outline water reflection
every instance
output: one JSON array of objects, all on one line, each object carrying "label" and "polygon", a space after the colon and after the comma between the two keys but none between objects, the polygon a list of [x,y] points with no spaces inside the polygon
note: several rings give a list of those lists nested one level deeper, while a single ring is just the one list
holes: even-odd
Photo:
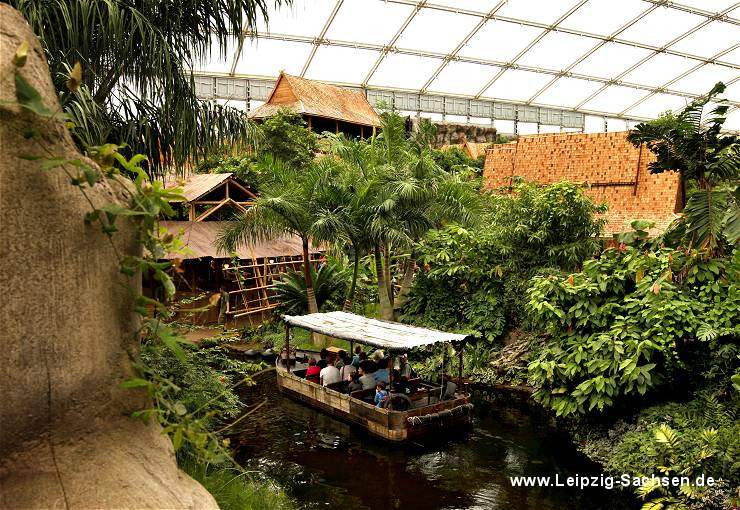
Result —
[{"label": "water reflection", "polygon": [[508,476],[525,475],[546,475],[597,474],[597,469],[574,451],[569,442],[521,412],[500,408],[485,402],[477,402],[472,430],[463,437],[434,438],[422,444],[416,443],[404,446],[385,444],[358,430],[280,395],[275,386],[274,378],[270,377],[258,385],[245,391],[242,398],[253,404],[268,399],[271,404],[261,407],[233,440],[238,444],[237,459],[248,469],[264,472],[283,485],[302,508],[425,509],[485,509],[518,510],[613,509],[630,508],[629,502],[617,492],[595,489],[512,487]]}]

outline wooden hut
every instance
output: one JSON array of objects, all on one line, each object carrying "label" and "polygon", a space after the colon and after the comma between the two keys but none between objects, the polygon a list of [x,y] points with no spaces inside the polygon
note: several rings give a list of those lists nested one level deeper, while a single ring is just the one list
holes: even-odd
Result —
[{"label": "wooden hut", "polygon": [[[182,314],[181,320],[187,319],[200,324],[217,323],[219,319],[259,321],[276,306],[272,285],[287,271],[303,269],[302,242],[296,237],[288,237],[239,247],[234,253],[226,253],[217,249],[217,238],[235,216],[251,207],[256,195],[248,185],[229,173],[216,174],[195,174],[182,179],[170,179],[165,182],[165,187],[181,187],[184,200],[172,202],[173,207],[180,209],[180,219],[175,221],[163,221],[159,224],[173,235],[180,235],[185,248],[184,252],[167,254],[163,259],[170,260],[178,259],[178,268],[173,274],[178,300],[189,299],[188,309],[205,309],[214,294],[221,294],[223,302],[195,314]],[[310,245],[310,257],[315,266],[320,256],[319,249]]]},{"label": "wooden hut", "polygon": [[380,118],[362,92],[294,76],[281,72],[279,77],[266,102],[249,113],[249,118],[259,121],[272,116],[282,109],[288,109],[301,115],[307,122],[309,129],[318,132],[328,131],[354,137],[369,137],[380,125]]}]

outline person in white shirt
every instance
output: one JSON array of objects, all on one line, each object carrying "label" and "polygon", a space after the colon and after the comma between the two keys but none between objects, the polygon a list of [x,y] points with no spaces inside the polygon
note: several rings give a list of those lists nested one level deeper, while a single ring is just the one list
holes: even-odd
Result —
[{"label": "person in white shirt", "polygon": [[329,363],[326,367],[321,370],[320,375],[320,383],[324,386],[340,381],[340,371],[336,367]]},{"label": "person in white shirt", "polygon": [[345,364],[340,370],[340,379],[343,381],[348,381],[351,379],[351,375],[356,372],[357,369],[351,364]]}]

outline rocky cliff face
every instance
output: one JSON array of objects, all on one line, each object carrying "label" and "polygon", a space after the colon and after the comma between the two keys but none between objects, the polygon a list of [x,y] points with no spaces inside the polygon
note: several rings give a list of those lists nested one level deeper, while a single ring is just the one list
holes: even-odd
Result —
[{"label": "rocky cliff face", "polygon": [[[435,144],[437,147],[445,145],[462,143],[463,139],[467,139],[470,142],[483,143],[492,142],[497,139],[497,130],[492,126],[487,126],[441,122],[433,122],[437,129],[437,136]],[[413,130],[418,125],[419,119],[413,116],[411,119]]]},{"label": "rocky cliff face", "polygon": [[[0,452],[0,508],[218,508],[210,494],[177,468],[171,444],[158,425],[133,421],[127,414],[146,403],[144,395],[118,387],[132,372],[128,356],[136,347],[137,320],[109,241],[96,227],[85,225],[83,219],[90,206],[59,169],[43,171],[39,162],[21,158],[27,154],[70,159],[81,158],[65,126],[57,120],[43,119],[16,106],[13,55],[24,40],[30,45],[27,62],[20,72],[39,92],[46,107],[60,109],[41,46],[23,17],[8,5],[0,4],[0,253],[0,287],[4,292],[0,315]],[[98,184],[88,192],[95,205],[128,199],[125,185],[116,190],[105,184]],[[121,253],[137,253],[139,249],[134,228],[123,226],[113,239]],[[37,136],[27,139],[28,129],[37,129]]]}]

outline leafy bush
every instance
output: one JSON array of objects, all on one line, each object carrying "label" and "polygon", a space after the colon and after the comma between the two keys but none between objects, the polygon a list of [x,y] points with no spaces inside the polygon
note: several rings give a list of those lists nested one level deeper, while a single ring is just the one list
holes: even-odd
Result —
[{"label": "leafy bush", "polygon": [[237,178],[244,182],[253,190],[259,192],[262,176],[259,167],[256,163],[256,158],[251,155],[229,155],[209,158],[200,163],[196,169],[196,173],[232,173]]},{"label": "leafy bush", "polygon": [[658,494],[657,487],[649,487],[641,491],[645,499],[656,500],[662,497],[683,504],[692,504],[692,508],[718,508],[723,505],[732,487],[737,487],[740,481],[740,403],[735,396],[721,402],[710,390],[704,390],[687,402],[671,402],[646,408],[637,415],[633,423],[618,421],[606,434],[589,428],[581,438],[584,452],[602,464],[607,472],[614,474],[630,473],[636,476],[672,476],[684,472],[693,476],[700,474],[724,480],[717,491],[709,489],[702,491],[694,487],[681,490],[675,486],[673,492]]},{"label": "leafy bush", "polygon": [[265,154],[269,154],[281,160],[293,168],[300,169],[308,167],[311,163],[318,148],[317,135],[308,129],[306,123],[301,116],[287,109],[284,109],[264,121],[260,128],[258,152]]},{"label": "leafy bush", "polygon": [[236,469],[211,466],[197,463],[190,459],[179,462],[180,468],[205,487],[215,498],[220,509],[225,510],[288,510],[294,508],[293,503],[281,490],[267,483],[255,481],[245,477],[245,473]]},{"label": "leafy bush", "polygon": [[416,248],[424,270],[418,275],[404,311],[405,319],[438,328],[477,332],[478,336],[491,342],[500,337],[506,327],[518,323],[523,312],[525,291],[530,277],[544,268],[574,268],[598,249],[598,243],[592,238],[601,232],[603,222],[594,216],[605,209],[593,204],[578,184],[560,183],[547,186],[518,182],[511,193],[491,194],[487,199],[487,211],[478,226],[468,229],[453,224],[430,232]]},{"label": "leafy bush", "polygon": [[[564,276],[535,277],[528,293],[528,308],[535,322],[552,336],[551,342],[529,366],[529,382],[537,388],[534,398],[560,415],[589,412],[595,409],[602,411],[614,405],[618,398],[628,395],[642,395],[663,381],[685,375],[688,360],[695,369],[708,359],[707,352],[728,354],[727,345],[735,344],[740,328],[740,293],[737,286],[738,254],[732,259],[708,259],[696,250],[677,250],[665,248],[644,252],[632,247],[622,247],[604,251],[601,257],[584,263],[582,272]],[[728,360],[724,376],[728,385],[733,363],[737,367],[737,356]]]},{"label": "leafy bush", "polygon": [[[332,262],[328,262],[320,266],[317,270],[311,267],[317,304],[320,310],[337,309],[341,308],[346,291],[349,285],[350,273],[348,269]],[[292,271],[283,275],[280,281],[274,283],[275,299],[279,303],[277,313],[296,314],[303,314],[308,313],[308,307],[306,291],[306,285],[303,271]]]}]

